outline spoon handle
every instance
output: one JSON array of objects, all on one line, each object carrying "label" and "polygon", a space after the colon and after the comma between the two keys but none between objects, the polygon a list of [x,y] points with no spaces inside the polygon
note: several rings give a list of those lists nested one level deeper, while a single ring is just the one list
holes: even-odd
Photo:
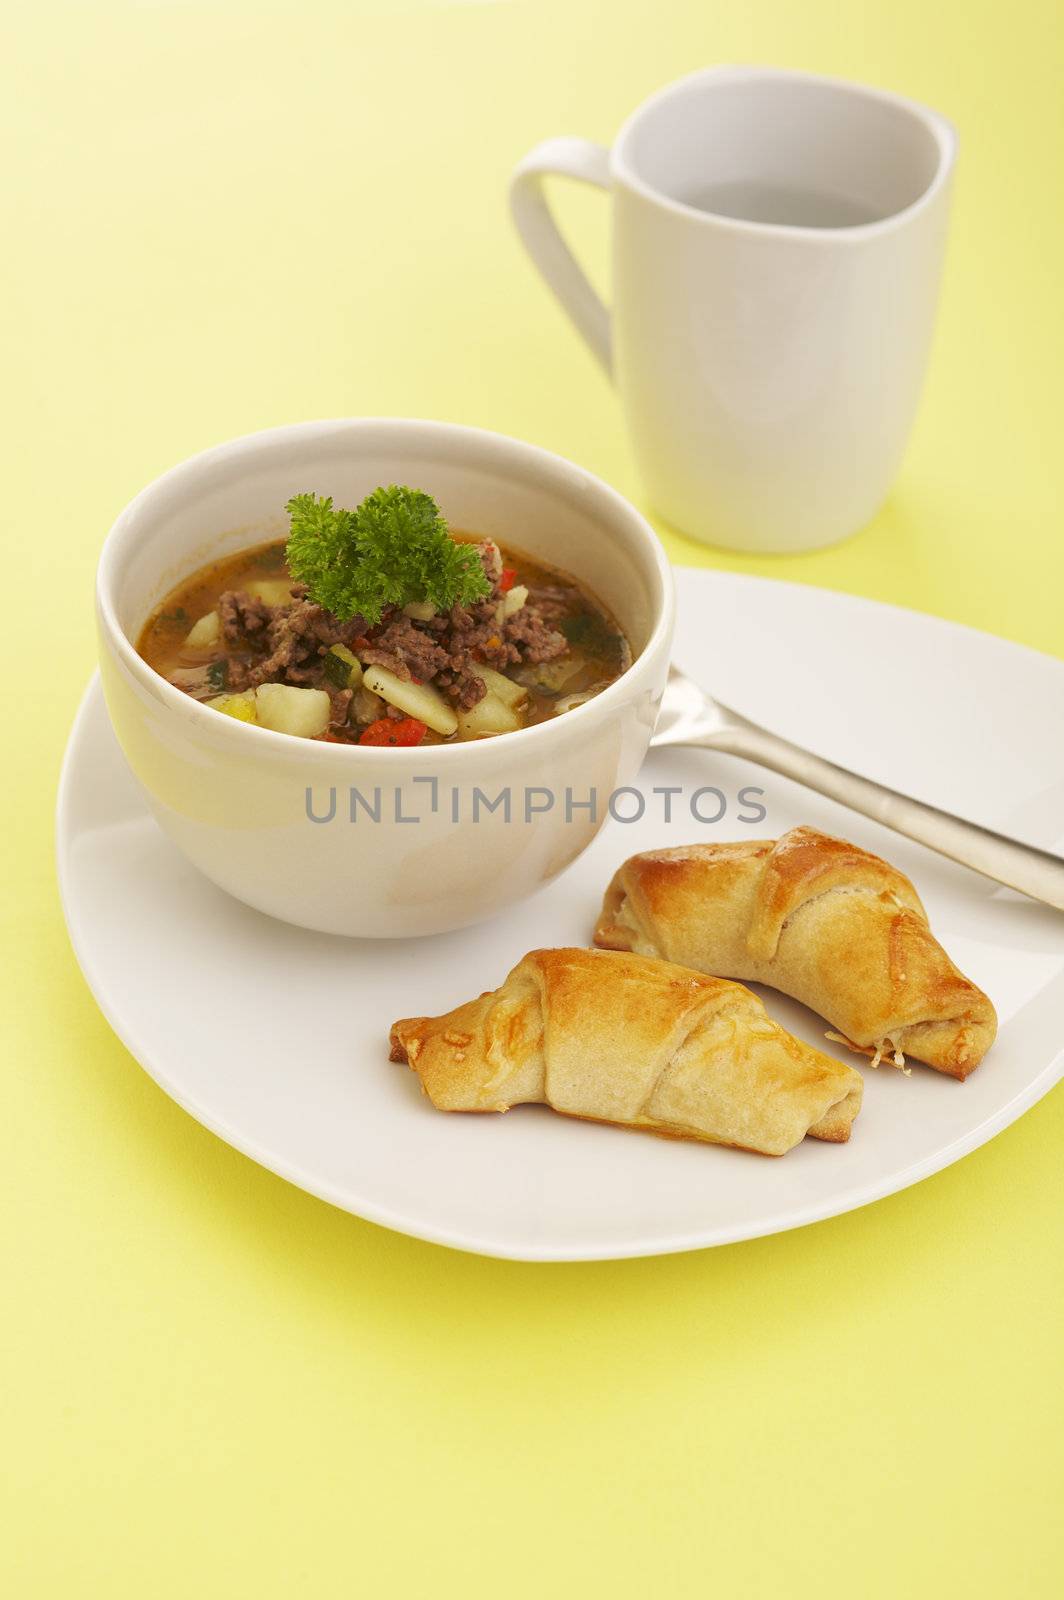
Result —
[{"label": "spoon handle", "polygon": [[732,714],[727,724],[691,742],[746,757],[847,806],[985,876],[1064,912],[1064,860],[1045,851],[1029,846],[859,776]]}]

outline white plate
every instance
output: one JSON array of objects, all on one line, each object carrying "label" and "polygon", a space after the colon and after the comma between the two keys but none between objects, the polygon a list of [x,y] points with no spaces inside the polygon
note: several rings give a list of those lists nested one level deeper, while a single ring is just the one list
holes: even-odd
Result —
[{"label": "white plate", "polygon": [[[299,931],[247,909],[204,881],[160,835],[124,766],[94,681],[76,718],[61,783],[58,819],[59,877],[72,940],[87,980],[115,1031],[155,1080],[197,1119],[264,1166],[345,1210],[422,1238],[501,1257],[560,1260],[622,1257],[682,1250],[766,1234],[837,1214],[898,1190],[957,1160],[1006,1126],[1049,1089],[1064,1069],[1064,919],[751,765],[695,751],[654,754],[640,780],[650,803],[640,823],[609,823],[590,850],[554,885],[490,925],[428,940],[367,944]],[[803,820],[885,854],[916,881],[937,932],[962,969],[991,994],[1002,1024],[992,1054],[964,1085],[924,1069],[865,1071],[866,1102],[847,1146],[806,1142],[779,1161],[714,1147],[661,1141],[521,1107],[504,1117],[441,1116],[422,1097],[414,1074],[387,1061],[387,1027],[396,1016],[443,1010],[498,982],[528,948],[588,941],[605,882],[625,854],[668,843],[774,835]],[[681,568],[678,662],[742,711],[870,775],[1054,848],[1064,822],[1064,664],[939,620],[801,586]],[[766,991],[771,1012],[794,1032],[821,1043],[824,1024],[797,1005]],[[730,809],[715,827],[691,821],[689,795],[703,784],[720,788]],[[767,817],[758,828],[737,821],[736,793],[747,783],[763,788]],[[671,826],[651,786],[682,785]]]}]

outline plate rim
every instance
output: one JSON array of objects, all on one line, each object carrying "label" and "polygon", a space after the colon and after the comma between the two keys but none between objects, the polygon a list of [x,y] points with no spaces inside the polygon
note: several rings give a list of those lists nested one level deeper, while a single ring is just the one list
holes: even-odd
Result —
[{"label": "plate rim", "polygon": [[862,608],[906,616],[977,639],[983,649],[987,646],[1033,658],[1043,670],[1048,665],[1064,675],[1064,658],[1019,641],[953,618],[941,616],[934,612],[841,589],[832,589],[823,585],[792,578],[773,578],[743,571],[696,566],[676,562],[671,564],[674,572],[693,572],[711,575],[714,580],[770,586],[782,590],[795,590],[805,594],[810,592]]},{"label": "plate rim", "polygon": [[[748,1222],[685,1231],[666,1238],[634,1236],[612,1244],[511,1242],[466,1229],[438,1226],[369,1197],[343,1192],[308,1169],[259,1143],[183,1090],[159,1062],[157,1055],[119,1015],[93,957],[72,889],[71,846],[72,775],[93,713],[98,705],[107,716],[99,673],[95,670],[79,701],[64,750],[56,796],[55,845],[58,887],[65,925],[81,974],[109,1027],[140,1067],[174,1103],[226,1144],[270,1172],[341,1211],[390,1230],[440,1246],[495,1259],[538,1263],[618,1260],[680,1254],[792,1231],[856,1210],[908,1188],[963,1159],[1008,1127],[1042,1098],[1064,1077],[1064,1043],[1034,1078],[981,1123],[919,1161],[844,1192]],[[679,567],[720,578],[809,590],[888,611],[911,609],[810,585],[712,569]],[[1040,651],[926,612],[912,611],[914,615],[1020,652],[1064,670],[1064,663]]]}]

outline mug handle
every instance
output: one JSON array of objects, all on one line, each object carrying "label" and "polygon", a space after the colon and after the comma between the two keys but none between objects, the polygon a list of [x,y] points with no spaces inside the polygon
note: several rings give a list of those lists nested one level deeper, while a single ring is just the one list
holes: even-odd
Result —
[{"label": "mug handle", "polygon": [[511,214],[522,240],[533,261],[606,372],[612,378],[610,315],[559,231],[544,195],[543,178],[550,175],[566,176],[610,191],[610,151],[580,137],[556,137],[540,143],[515,168],[510,187]]}]

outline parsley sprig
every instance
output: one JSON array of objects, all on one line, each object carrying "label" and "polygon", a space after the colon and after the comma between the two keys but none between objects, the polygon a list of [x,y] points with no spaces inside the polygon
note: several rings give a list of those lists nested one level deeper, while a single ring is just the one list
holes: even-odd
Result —
[{"label": "parsley sprig", "polygon": [[293,579],[306,585],[309,597],[344,622],[359,614],[370,626],[379,621],[385,606],[428,601],[442,611],[457,603],[468,605],[492,592],[476,547],[454,541],[435,501],[426,493],[393,484],[373,491],[355,510],[333,507],[332,498],[307,493],[296,495],[286,503],[291,525],[286,554]]}]

